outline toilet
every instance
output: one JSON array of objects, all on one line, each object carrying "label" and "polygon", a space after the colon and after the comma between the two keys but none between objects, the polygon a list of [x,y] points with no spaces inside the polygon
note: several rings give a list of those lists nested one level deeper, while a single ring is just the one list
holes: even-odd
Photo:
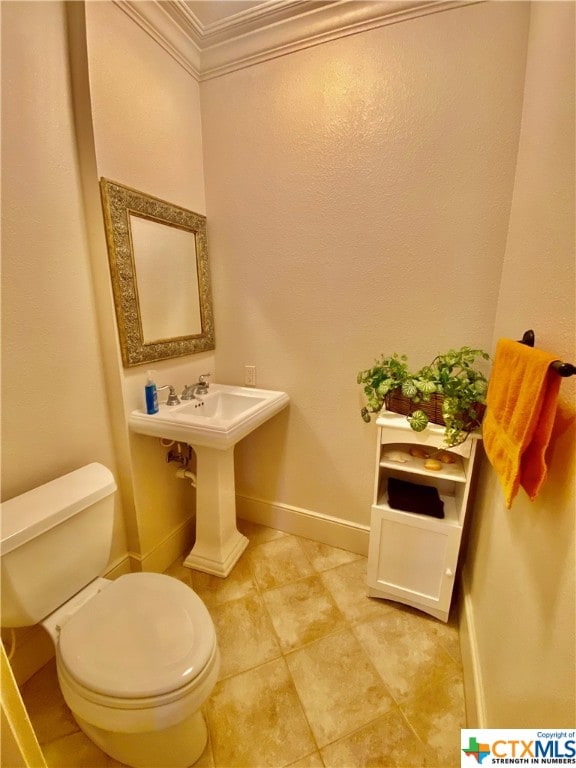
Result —
[{"label": "toilet", "polygon": [[210,694],[218,678],[220,659],[213,621],[201,599],[183,583],[167,575],[152,573],[126,574],[113,581],[101,577],[108,563],[112,538],[115,482],[111,472],[101,464],[93,463],[1,504],[0,560],[2,581],[1,607],[2,627],[20,627],[42,624],[54,642],[58,679],[65,700],[84,733],[112,758],[135,768],[188,768],[202,755],[207,739],[207,729],[200,708]]}]

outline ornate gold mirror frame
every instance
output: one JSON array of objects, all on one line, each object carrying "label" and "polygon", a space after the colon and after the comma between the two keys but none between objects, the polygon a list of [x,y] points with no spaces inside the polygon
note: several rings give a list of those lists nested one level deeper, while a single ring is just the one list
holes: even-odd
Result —
[{"label": "ornate gold mirror frame", "polygon": [[100,183],[112,284],[124,367],[211,350],[215,348],[214,326],[206,232],[206,217],[103,178]]}]

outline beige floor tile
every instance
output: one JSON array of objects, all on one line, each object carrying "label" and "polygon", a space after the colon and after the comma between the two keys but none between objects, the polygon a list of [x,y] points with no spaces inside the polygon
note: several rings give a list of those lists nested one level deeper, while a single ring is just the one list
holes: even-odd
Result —
[{"label": "beige floor tile", "polygon": [[388,711],[394,702],[360,645],[350,630],[346,629],[317,641],[285,657],[317,743],[321,747],[347,734]]},{"label": "beige floor tile", "polygon": [[[334,768],[416,766],[439,768],[460,764],[459,732],[466,722],[458,631],[455,619],[447,624],[395,603],[366,597],[366,558],[254,524],[239,520],[239,527],[250,539],[250,545],[226,580],[185,568],[180,557],[166,572],[192,586],[205,602],[214,619],[222,655],[222,678],[204,707],[209,728],[209,742],[197,768],[281,768]],[[22,687],[23,697],[50,768],[122,768],[120,764],[102,753],[78,728],[60,693],[53,660]]]},{"label": "beige floor tile", "polygon": [[285,532],[278,530],[249,521],[238,519],[237,524],[238,530],[249,539],[249,549],[263,543],[281,538],[287,535]]},{"label": "beige floor tile", "polygon": [[319,752],[315,752],[291,764],[286,768],[324,768],[324,763]]},{"label": "beige floor tile", "polygon": [[22,696],[30,718],[33,722],[36,735],[40,745],[69,735],[79,731],[79,727],[67,706],[60,691],[54,658],[22,686]]},{"label": "beige floor tile", "polygon": [[357,560],[363,559],[361,555],[327,545],[316,541],[305,539],[300,539],[301,544],[305,552],[316,571],[324,571],[334,567]]},{"label": "beige floor tile", "polygon": [[401,701],[430,685],[460,672],[459,666],[443,647],[439,644],[434,635],[428,628],[428,618],[417,612],[399,607],[357,623],[353,627],[353,632],[363,646],[386,685],[397,701]]},{"label": "beige floor tile", "polygon": [[164,571],[165,574],[173,577],[183,582],[189,586],[191,585],[191,580],[192,570],[184,566],[183,563],[185,556],[181,556]]},{"label": "beige floor tile", "polygon": [[270,589],[290,583],[298,579],[313,575],[314,571],[300,544],[299,538],[289,535],[263,544],[247,552],[256,581],[261,590]]},{"label": "beige floor tile", "polygon": [[388,610],[391,606],[387,602],[368,597],[366,581],[367,571],[367,559],[362,557],[349,563],[331,569],[321,574],[322,581],[331,594],[342,613],[349,621],[353,621]]},{"label": "beige floor tile", "polygon": [[312,753],[316,747],[284,659],[279,659],[218,683],[207,704],[207,710],[215,764],[219,768],[259,768],[287,766]]},{"label": "beige floor tile", "polygon": [[437,757],[437,766],[460,766],[460,729],[466,727],[465,701],[462,678],[459,674],[422,690],[415,696],[410,697],[401,704],[401,708],[410,724],[421,739],[433,749]]},{"label": "beige floor tile", "polygon": [[212,607],[211,613],[215,626],[221,657],[220,679],[239,673],[281,656],[281,650],[269,617],[260,595],[255,593],[244,598]]},{"label": "beige floor tile", "polygon": [[48,768],[125,768],[124,764],[115,760],[103,752],[82,732],[78,733],[56,740],[42,746],[42,749]]},{"label": "beige floor tile", "polygon": [[291,651],[339,629],[345,625],[345,620],[335,604],[330,594],[316,575],[266,592],[262,595],[283,651]]},{"label": "beige floor tile", "polygon": [[462,662],[461,655],[457,611],[453,609],[448,623],[442,622],[428,616],[428,630],[432,632],[436,639],[460,666]]},{"label": "beige floor tile", "polygon": [[328,768],[367,768],[372,765],[381,768],[408,768],[412,766],[419,768],[439,768],[435,761],[435,755],[424,745],[420,742],[404,719],[397,708],[360,729],[351,735],[332,744],[321,750],[324,763]]},{"label": "beige floor tile", "polygon": [[205,603],[210,610],[212,606],[218,605],[244,597],[256,591],[257,587],[251,568],[250,562],[245,552],[228,577],[224,578],[194,570],[188,569],[190,576],[190,583],[193,589]]}]

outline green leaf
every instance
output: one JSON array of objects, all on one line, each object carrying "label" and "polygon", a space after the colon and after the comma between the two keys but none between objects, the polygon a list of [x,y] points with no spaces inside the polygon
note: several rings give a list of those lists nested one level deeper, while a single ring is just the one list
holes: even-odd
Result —
[{"label": "green leaf", "polygon": [[424,411],[420,410],[415,410],[411,415],[407,417],[411,427],[414,431],[419,432],[423,431],[428,425],[429,421],[428,417]]},{"label": "green leaf", "polygon": [[380,396],[384,397],[390,390],[393,384],[393,379],[386,379],[380,383],[377,388],[377,392]]},{"label": "green leaf", "polygon": [[401,390],[403,395],[409,398],[413,398],[418,392],[417,385],[413,379],[408,379],[402,383]]}]

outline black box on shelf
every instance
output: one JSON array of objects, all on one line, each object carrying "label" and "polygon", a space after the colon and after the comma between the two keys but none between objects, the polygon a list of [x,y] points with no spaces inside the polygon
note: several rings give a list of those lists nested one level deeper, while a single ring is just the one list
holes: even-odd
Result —
[{"label": "black box on shelf", "polygon": [[439,495],[437,488],[422,485],[390,477],[388,481],[388,502],[390,507],[394,509],[431,516],[440,519],[444,519],[444,504]]}]

